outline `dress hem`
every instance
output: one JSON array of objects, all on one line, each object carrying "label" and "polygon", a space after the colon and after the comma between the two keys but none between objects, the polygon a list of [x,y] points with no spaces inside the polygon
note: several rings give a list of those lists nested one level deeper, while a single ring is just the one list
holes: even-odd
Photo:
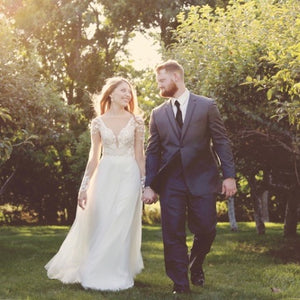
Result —
[{"label": "dress hem", "polygon": [[140,273],[141,273],[144,268],[141,268],[140,270],[136,272],[133,276],[133,283],[127,286],[118,288],[99,288],[86,286],[82,285],[81,281],[80,280],[66,281],[63,280],[54,276],[52,277],[50,277],[47,273],[48,278],[52,280],[58,280],[64,284],[79,284],[86,290],[103,291],[103,292],[108,291],[106,292],[112,291],[116,292],[119,291],[126,290],[131,288],[134,287],[134,278]]}]

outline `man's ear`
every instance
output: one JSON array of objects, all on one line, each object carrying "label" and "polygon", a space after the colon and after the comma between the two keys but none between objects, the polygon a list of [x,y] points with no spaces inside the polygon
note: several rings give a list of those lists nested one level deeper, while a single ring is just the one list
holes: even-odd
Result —
[{"label": "man's ear", "polygon": [[180,80],[180,74],[177,72],[173,72],[173,79],[176,83],[177,82]]}]

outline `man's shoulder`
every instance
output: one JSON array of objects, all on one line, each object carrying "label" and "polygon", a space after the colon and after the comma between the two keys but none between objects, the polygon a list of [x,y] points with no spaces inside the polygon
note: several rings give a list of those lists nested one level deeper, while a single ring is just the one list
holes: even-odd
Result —
[{"label": "man's shoulder", "polygon": [[166,106],[169,105],[169,101],[171,100],[167,100],[165,101],[156,107],[152,110],[154,112],[152,113],[158,112],[164,109],[165,109]]},{"label": "man's shoulder", "polygon": [[190,99],[196,101],[196,102],[210,105],[211,104],[214,102],[215,102],[215,100],[211,98],[201,95],[193,94],[195,93],[190,93]]}]

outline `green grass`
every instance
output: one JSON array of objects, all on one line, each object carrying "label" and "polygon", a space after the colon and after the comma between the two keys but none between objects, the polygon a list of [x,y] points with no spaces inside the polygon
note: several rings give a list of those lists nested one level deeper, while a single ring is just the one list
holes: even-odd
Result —
[{"label": "green grass", "polygon": [[[165,299],[174,299],[171,294],[172,284],[164,272],[163,251],[160,226],[143,226],[143,242],[142,246],[145,268],[136,278],[135,287],[125,291],[117,292],[84,291],[79,284],[65,285],[56,280],[49,280],[43,267],[56,252],[68,231],[67,227],[50,226],[46,227],[8,227],[4,226],[0,227],[0,299],[57,299],[61,300],[80,299],[136,299],[140,300]],[[288,239],[283,238],[283,224],[266,223],[266,235],[257,235],[254,223],[239,223],[239,232],[231,232],[228,223],[219,223],[217,236],[211,251],[206,260],[204,266],[206,277],[206,284],[204,288],[192,287],[192,294],[179,299],[300,299],[300,238]],[[191,246],[192,237],[188,234],[188,245]]]}]

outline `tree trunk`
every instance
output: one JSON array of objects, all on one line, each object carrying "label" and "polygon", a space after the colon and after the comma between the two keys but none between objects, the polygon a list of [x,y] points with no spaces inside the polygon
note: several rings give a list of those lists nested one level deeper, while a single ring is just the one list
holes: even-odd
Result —
[{"label": "tree trunk", "polygon": [[264,221],[262,215],[262,210],[261,203],[259,198],[256,198],[254,201],[254,218],[256,223],[256,227],[258,234],[265,234],[265,226]]},{"label": "tree trunk", "polygon": [[266,190],[262,192],[259,197],[260,199],[262,210],[262,218],[264,222],[269,222],[269,213],[268,204],[269,196],[269,192],[270,191]]},{"label": "tree trunk", "polygon": [[228,215],[231,228],[231,230],[235,232],[238,231],[238,226],[236,221],[234,205],[234,197],[229,197],[228,200]]},{"label": "tree trunk", "polygon": [[297,232],[297,224],[298,218],[297,213],[299,202],[299,188],[298,190],[298,194],[296,188],[295,190],[288,193],[286,207],[285,215],[284,230],[284,236],[287,237],[291,237],[296,236]]},{"label": "tree trunk", "polygon": [[254,219],[256,223],[256,225],[257,233],[261,235],[261,234],[265,234],[265,227],[262,210],[262,206],[261,199],[258,194],[257,187],[257,183],[255,177],[255,175],[253,175],[249,178],[248,182],[250,187],[251,192],[251,196],[254,206]]}]

